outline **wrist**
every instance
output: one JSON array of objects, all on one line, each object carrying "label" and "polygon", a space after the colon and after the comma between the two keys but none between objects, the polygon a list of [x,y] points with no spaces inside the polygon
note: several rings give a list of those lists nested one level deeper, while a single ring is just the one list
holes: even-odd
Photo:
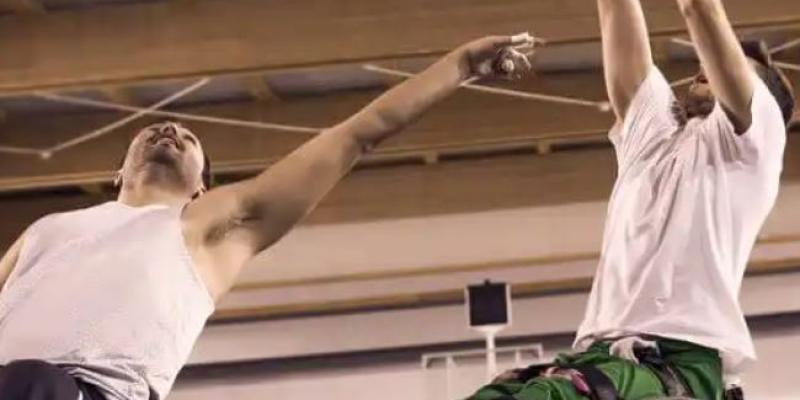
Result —
[{"label": "wrist", "polygon": [[711,0],[678,0],[679,9],[682,15],[686,18],[693,17],[699,14],[704,14],[709,13],[715,11],[715,2]]},{"label": "wrist", "polygon": [[473,75],[468,51],[461,47],[450,52],[442,59],[443,63],[452,68],[457,75],[459,83],[469,78]]}]

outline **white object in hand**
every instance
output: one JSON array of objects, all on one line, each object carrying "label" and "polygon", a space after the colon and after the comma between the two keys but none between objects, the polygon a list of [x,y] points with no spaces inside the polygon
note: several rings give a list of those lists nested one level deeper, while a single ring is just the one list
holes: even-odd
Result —
[{"label": "white object in hand", "polygon": [[483,63],[483,64],[478,65],[478,73],[485,76],[490,75],[492,72],[492,68],[491,64],[487,63]]},{"label": "white object in hand", "polygon": [[504,73],[509,74],[513,73],[515,70],[515,65],[513,60],[509,58],[504,58],[500,64],[500,68]]},{"label": "white object in hand", "polygon": [[522,45],[534,42],[534,38],[527,32],[525,32],[511,36],[511,45],[514,46]]}]

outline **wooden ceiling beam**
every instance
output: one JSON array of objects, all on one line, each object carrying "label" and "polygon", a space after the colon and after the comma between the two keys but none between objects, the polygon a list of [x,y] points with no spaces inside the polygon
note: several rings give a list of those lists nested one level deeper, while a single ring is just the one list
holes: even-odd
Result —
[{"label": "wooden ceiling beam", "polygon": [[250,74],[248,75],[242,75],[239,79],[250,95],[253,99],[259,102],[271,102],[280,100],[271,87],[263,75],[255,74]]},{"label": "wooden ceiling beam", "polygon": [[[307,219],[305,223],[336,223],[417,217],[450,213],[466,213],[502,209],[546,206],[581,202],[604,201],[612,188],[616,172],[615,158],[611,147],[607,147],[554,152],[545,156],[521,153],[456,161],[450,160],[431,165],[419,164],[380,168],[358,169],[345,178]],[[0,245],[9,244],[29,224],[44,214],[78,208],[97,203],[97,199],[78,190],[71,191],[17,193],[0,195],[0,209],[4,210],[5,218],[0,226]],[[800,181],[800,137],[793,134],[787,144],[782,181],[788,183]],[[96,183],[107,183],[114,174],[110,172],[96,175]],[[108,151],[118,159],[120,153]]]},{"label": "wooden ceiling beam", "polygon": [[[423,0],[385,0],[378,2],[364,2],[360,0],[320,0],[310,9],[302,2],[274,2],[265,8],[262,0],[229,0],[222,2],[194,2],[190,8],[179,2],[140,3],[65,13],[47,14],[35,19],[11,16],[0,19],[0,54],[15,54],[0,64],[0,94],[18,94],[41,90],[76,89],[106,85],[127,85],[137,82],[225,74],[249,73],[340,64],[347,64],[440,55],[467,40],[491,33],[533,30],[554,45],[598,41],[598,32],[595,7],[583,0],[565,0],[556,2],[453,0],[444,0],[433,3]],[[736,26],[742,29],[788,29],[800,26],[800,17],[796,13],[796,0],[727,0],[726,5]],[[684,23],[672,2],[644,2],[654,37],[668,37],[685,32]],[[21,34],[28,40],[18,40]]]},{"label": "wooden ceiling beam", "polygon": [[8,9],[12,10],[16,13],[21,14],[44,14],[46,10],[42,3],[37,0],[0,0],[0,8]]},{"label": "wooden ceiling beam", "polygon": [[[567,146],[585,146],[605,143],[604,131],[613,123],[612,115],[588,108],[530,101],[491,94],[461,91],[432,110],[404,133],[388,141],[379,148],[379,152],[365,161],[368,165],[394,163],[434,163],[451,158],[522,151],[544,155]],[[0,192],[29,191],[107,182],[130,138],[138,129],[151,121],[144,119],[45,160],[26,155],[3,155],[0,159]],[[316,127],[330,126],[346,118],[380,94],[382,90],[343,92],[314,97],[292,98],[266,105],[259,102],[220,103],[182,108],[182,112],[252,121],[260,121]],[[311,135],[244,128],[190,121],[186,124],[200,136],[219,173],[236,176],[254,173],[309,139]],[[117,113],[99,112],[95,113],[65,114],[50,113],[44,118],[11,116],[0,133],[0,144],[7,146],[43,149],[115,121],[119,117]],[[522,91],[565,95],[601,101],[606,95],[601,71],[577,72],[542,74],[513,86]],[[688,75],[696,66],[690,63],[661,65],[667,77],[678,78]]]},{"label": "wooden ceiling beam", "polygon": [[131,90],[124,87],[116,86],[110,87],[104,87],[99,90],[107,100],[117,104],[135,106],[140,105],[134,94]]},{"label": "wooden ceiling beam", "polygon": [[[475,152],[481,149],[496,150],[510,142],[511,147],[530,145],[539,137],[567,136],[605,130],[612,122],[611,114],[588,108],[522,100],[499,95],[462,91],[438,105],[401,135],[396,136],[381,146],[381,151],[393,150],[379,161],[409,157],[429,149],[436,153]],[[95,176],[108,178],[132,135],[152,119],[144,119],[118,129],[102,137],[57,154],[46,161],[31,156],[7,155],[0,157],[0,187],[29,190],[57,186],[74,186],[76,182],[93,181]],[[251,101],[198,105],[180,108],[182,113],[315,127],[330,126],[348,117],[379,95],[384,90],[362,91],[330,93],[323,96],[290,98],[266,104]],[[260,165],[284,155],[311,137],[307,134],[252,129],[191,121],[186,121],[187,126],[199,135],[217,170],[229,166],[230,173],[248,173],[253,171],[253,160],[260,161]],[[83,113],[49,113],[44,117],[11,118],[0,133],[0,145],[46,149],[119,119],[119,114],[99,111]],[[589,71],[564,74],[543,74],[514,86],[519,90],[566,95],[596,100],[606,98],[601,72]],[[680,65],[665,72],[678,76],[686,74]],[[580,113],[581,118],[552,118],[565,113]]]}]

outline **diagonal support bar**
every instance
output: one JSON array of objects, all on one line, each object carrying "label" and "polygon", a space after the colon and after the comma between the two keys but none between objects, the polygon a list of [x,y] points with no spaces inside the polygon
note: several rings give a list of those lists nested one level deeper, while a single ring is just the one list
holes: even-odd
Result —
[{"label": "diagonal support bar", "polygon": [[800,38],[795,39],[782,44],[774,47],[769,50],[770,54],[773,55],[777,53],[781,52],[794,47],[800,46]]},{"label": "diagonal support bar", "polygon": [[42,155],[42,150],[31,148],[20,147],[10,146],[0,146],[0,153],[10,154],[25,155]]},{"label": "diagonal support bar", "polygon": [[773,64],[778,67],[782,69],[790,70],[795,71],[800,71],[800,65],[796,64],[787,63],[778,61],[774,61]]},{"label": "diagonal support bar", "polygon": [[173,102],[199,89],[212,80],[209,78],[203,78],[189,86],[151,105],[117,121],[87,133],[65,142],[57,144],[46,150],[44,154],[46,158],[55,153],[78,145],[102,136],[114,130],[146,115],[152,114],[152,112]]},{"label": "diagonal support bar", "polygon": [[[321,129],[319,128],[273,123],[207,116],[201,115],[154,109],[156,110],[149,110],[147,114],[190,121],[194,121],[249,128],[312,134],[318,133]],[[36,96],[45,99],[62,103],[92,107],[103,109],[127,112],[137,112],[147,110],[147,108],[96,100],[82,98],[52,93],[37,93]]]},{"label": "diagonal support bar", "polygon": [[[502,95],[524,99],[550,102],[564,104],[590,107],[595,108],[603,112],[607,112],[611,109],[608,102],[603,102],[593,101],[562,96],[540,94],[474,84],[475,78],[470,78],[460,86],[464,88],[475,91]],[[383,74],[407,78],[415,75],[408,72],[380,67],[375,65],[367,64],[362,67],[366,70]]]}]

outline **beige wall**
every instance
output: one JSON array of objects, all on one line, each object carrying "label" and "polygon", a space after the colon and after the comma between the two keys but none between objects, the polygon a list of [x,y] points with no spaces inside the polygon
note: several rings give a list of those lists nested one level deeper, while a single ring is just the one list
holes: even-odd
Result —
[{"label": "beige wall", "polygon": [[[381,270],[388,271],[593,251],[598,249],[605,203],[583,203],[559,206],[362,223],[302,227],[254,264],[244,281],[307,279]],[[278,359],[387,350],[456,343],[477,339],[475,334],[466,329],[463,306],[455,304],[418,308],[211,325],[204,331],[189,363],[206,364],[237,361]],[[248,375],[232,379],[179,381],[172,399],[212,399],[241,400],[279,398],[291,400],[320,399],[423,399],[444,389],[428,376],[420,374],[418,362],[377,364],[362,367],[311,369],[282,374]],[[416,277],[401,277],[278,288],[232,294],[224,303],[225,307],[355,298],[379,294],[402,293],[456,287],[488,277],[513,282],[591,276],[595,262],[590,260],[532,267],[522,265],[485,272],[468,272]],[[800,359],[800,317],[794,317],[794,325],[778,329],[756,325],[754,334],[761,361],[747,376],[748,399],[800,399],[800,388],[794,388],[792,359]],[[514,326],[503,334],[516,337],[536,335],[568,334],[574,330],[582,317],[587,293],[573,292],[514,300]],[[741,298],[747,316],[800,313],[800,271],[746,277]],[[798,233],[800,186],[786,185],[764,231],[765,237]],[[800,242],[758,245],[753,254],[755,260],[779,260],[800,256]],[[475,369],[472,380],[462,382],[464,391],[479,384],[481,373]]]},{"label": "beige wall", "polygon": [[[254,400],[271,399],[304,400],[336,399],[359,400],[428,400],[444,400],[445,387],[443,373],[422,372],[419,363],[407,363],[383,365],[291,373],[286,375],[273,373],[268,376],[250,376],[246,378],[205,381],[179,382],[170,400]],[[795,400],[800,398],[800,388],[796,384],[797,367],[794,360],[800,359],[800,317],[795,317],[794,328],[755,330],[754,335],[760,363],[746,376],[747,400]],[[464,394],[481,383],[483,371],[481,365],[458,369],[457,376],[461,378],[453,387],[453,393]],[[564,349],[550,348],[548,352],[556,352]]]}]

